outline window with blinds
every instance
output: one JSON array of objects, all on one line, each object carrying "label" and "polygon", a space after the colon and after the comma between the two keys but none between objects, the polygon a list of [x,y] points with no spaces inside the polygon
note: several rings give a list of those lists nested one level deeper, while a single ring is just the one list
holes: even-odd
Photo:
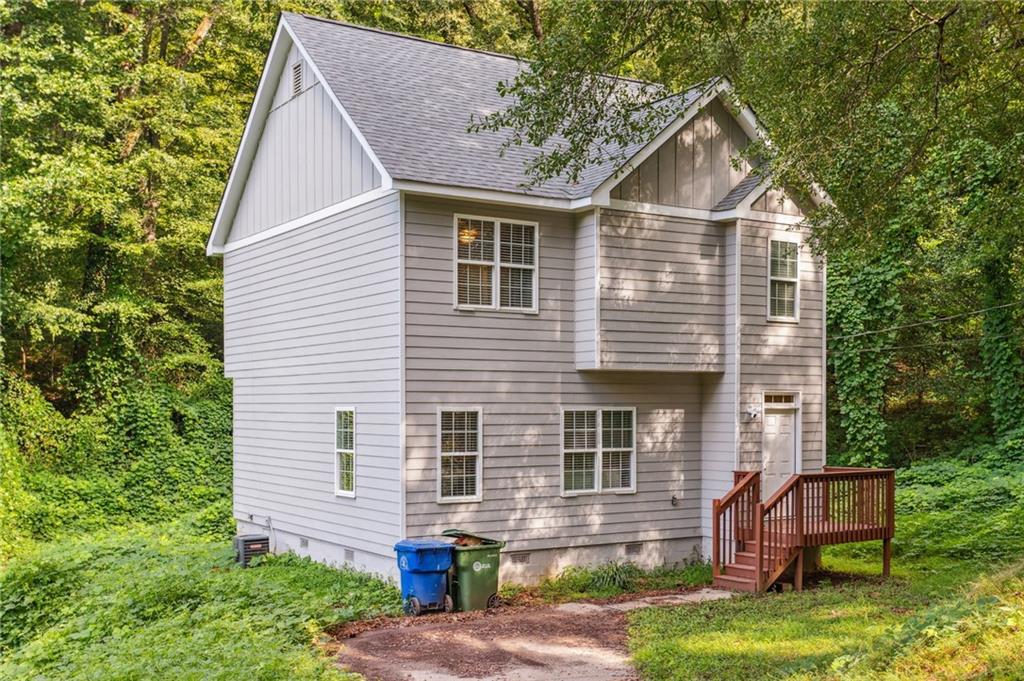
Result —
[{"label": "window with blinds", "polygon": [[769,240],[769,264],[768,316],[769,320],[797,321],[799,311],[799,244],[795,241]]},{"label": "window with blinds", "polygon": [[603,492],[635,492],[636,449],[635,444],[635,408],[600,408],[596,409],[563,410],[562,493],[568,495]]},{"label": "window with blinds", "polygon": [[355,410],[350,408],[335,409],[335,476],[336,494],[346,496],[355,496]]},{"label": "window with blinds", "polygon": [[438,484],[438,501],[479,501],[482,497],[481,463],[482,449],[481,424],[481,411],[477,410],[443,410],[439,411],[438,444],[439,467]]},{"label": "window with blinds", "polygon": [[537,308],[537,249],[538,227],[536,223],[521,222],[481,217],[456,215],[455,220],[455,252],[456,264],[455,303],[457,308],[505,310],[534,312]]}]

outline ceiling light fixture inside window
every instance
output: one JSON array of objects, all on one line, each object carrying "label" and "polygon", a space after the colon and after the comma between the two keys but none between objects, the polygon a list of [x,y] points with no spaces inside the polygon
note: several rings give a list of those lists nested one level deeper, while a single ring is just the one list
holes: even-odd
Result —
[{"label": "ceiling light fixture inside window", "polygon": [[461,243],[466,245],[471,244],[476,241],[480,234],[479,228],[467,224],[460,227],[458,234],[458,238]]}]

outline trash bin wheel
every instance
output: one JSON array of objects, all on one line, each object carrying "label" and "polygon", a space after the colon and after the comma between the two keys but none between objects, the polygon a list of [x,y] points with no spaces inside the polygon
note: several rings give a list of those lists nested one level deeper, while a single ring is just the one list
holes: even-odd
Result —
[{"label": "trash bin wheel", "polygon": [[449,613],[454,610],[454,603],[452,598],[449,594],[445,594],[443,601],[443,608],[444,612]]},{"label": "trash bin wheel", "polygon": [[489,609],[497,607],[499,604],[499,596],[495,593],[488,598],[486,606]]},{"label": "trash bin wheel", "polygon": [[410,597],[406,603],[405,608],[406,612],[415,616],[417,616],[421,614],[423,610],[420,601],[415,597]]}]

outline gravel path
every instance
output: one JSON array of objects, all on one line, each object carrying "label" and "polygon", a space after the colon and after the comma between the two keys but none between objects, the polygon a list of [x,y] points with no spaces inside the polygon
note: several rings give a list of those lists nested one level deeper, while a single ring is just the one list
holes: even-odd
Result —
[{"label": "gravel path", "polygon": [[647,597],[612,603],[568,603],[563,605],[528,608],[502,608],[497,610],[418,622],[405,620],[399,625],[362,632],[344,642],[338,660],[343,667],[362,674],[370,681],[465,681],[489,679],[511,681],[630,681],[638,678],[629,663],[625,613],[638,608],[676,605],[730,597],[730,592],[702,589],[690,592]]}]

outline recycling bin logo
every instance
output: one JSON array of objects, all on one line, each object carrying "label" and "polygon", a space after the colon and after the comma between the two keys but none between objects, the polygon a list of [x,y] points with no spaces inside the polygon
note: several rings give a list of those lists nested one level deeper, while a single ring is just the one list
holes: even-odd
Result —
[{"label": "recycling bin logo", "polygon": [[490,569],[491,566],[490,563],[482,563],[479,561],[475,561],[472,566],[474,572],[479,572],[482,570]]},{"label": "recycling bin logo", "polygon": [[400,559],[399,564],[401,570],[405,570],[407,571],[409,567],[408,560],[407,556],[402,555]]}]

